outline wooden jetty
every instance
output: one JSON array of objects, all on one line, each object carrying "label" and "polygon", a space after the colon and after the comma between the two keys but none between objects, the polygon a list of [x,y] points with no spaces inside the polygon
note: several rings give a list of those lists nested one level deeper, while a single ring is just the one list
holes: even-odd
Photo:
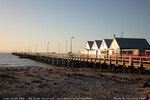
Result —
[{"label": "wooden jetty", "polygon": [[109,71],[114,71],[126,73],[126,72],[130,73],[134,72],[143,73],[150,73],[150,61],[142,61],[142,58],[140,57],[138,57],[138,60],[133,60],[131,56],[127,58],[128,57],[112,57],[94,58],[90,58],[78,56],[69,56],[51,55],[47,55],[36,53],[12,53],[12,54],[20,57],[21,58],[27,58],[42,62],[59,66],[70,66],[72,68],[95,68],[101,70],[99,71],[103,71],[107,69]]}]

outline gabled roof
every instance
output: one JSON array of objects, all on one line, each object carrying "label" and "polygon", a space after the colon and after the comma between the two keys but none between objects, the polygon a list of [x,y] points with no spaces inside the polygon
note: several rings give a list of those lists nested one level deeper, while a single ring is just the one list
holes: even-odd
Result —
[{"label": "gabled roof", "polygon": [[149,44],[146,39],[138,38],[115,38],[117,42],[120,47],[120,49],[150,49]]},{"label": "gabled roof", "polygon": [[90,48],[91,49],[94,42],[95,41],[87,41],[88,44]]},{"label": "gabled roof", "polygon": [[98,48],[99,49],[101,45],[102,41],[103,40],[95,40],[95,42]]},{"label": "gabled roof", "polygon": [[109,48],[113,40],[114,39],[104,39],[105,42],[108,48]]}]

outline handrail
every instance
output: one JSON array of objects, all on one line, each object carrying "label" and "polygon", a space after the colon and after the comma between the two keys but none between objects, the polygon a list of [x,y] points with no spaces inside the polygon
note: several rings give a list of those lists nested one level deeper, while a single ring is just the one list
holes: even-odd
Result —
[{"label": "handrail", "polygon": [[139,56],[128,56],[114,55],[105,55],[97,57],[96,56],[94,57],[91,56],[87,57],[89,56],[76,55],[72,55],[70,56],[66,54],[46,54],[42,53],[44,54],[40,53],[31,53],[21,52],[17,52],[17,54],[29,55],[36,56],[43,56],[47,57],[62,58],[71,58],[69,57],[73,58],[77,58],[88,59],[93,59],[91,58],[96,59],[104,59],[105,57],[106,60],[109,59],[113,60],[118,59],[116,60],[121,60],[130,61],[128,60],[136,61],[140,61],[141,58],[142,60],[142,62],[148,62],[149,63],[150,61],[150,57],[143,56],[145,57]]}]

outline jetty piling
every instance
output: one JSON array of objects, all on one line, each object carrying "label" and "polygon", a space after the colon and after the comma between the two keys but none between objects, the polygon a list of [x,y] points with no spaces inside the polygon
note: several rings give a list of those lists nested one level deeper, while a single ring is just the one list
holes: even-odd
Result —
[{"label": "jetty piling", "polygon": [[48,55],[48,56],[46,55],[30,53],[12,53],[12,54],[20,57],[21,58],[26,58],[38,61],[49,64],[52,64],[58,66],[70,66],[72,68],[90,68],[99,69],[99,71],[105,71],[107,70],[111,72],[118,72],[129,73],[136,72],[140,74],[146,73],[150,73],[150,61],[142,61],[142,59],[140,56],[138,62],[137,60],[133,60],[132,57],[129,57],[129,59],[125,59],[125,57],[114,57],[92,58],[76,56],[64,56]]}]

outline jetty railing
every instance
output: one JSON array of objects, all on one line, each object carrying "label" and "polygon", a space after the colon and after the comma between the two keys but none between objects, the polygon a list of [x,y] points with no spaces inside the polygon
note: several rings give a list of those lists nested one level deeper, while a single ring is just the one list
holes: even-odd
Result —
[{"label": "jetty railing", "polygon": [[96,67],[103,68],[108,67],[110,69],[119,68],[123,68],[119,70],[126,69],[135,69],[139,71],[139,73],[143,72],[144,71],[150,71],[150,57],[133,56],[112,56],[114,55],[106,56],[92,57],[87,57],[79,55],[75,55],[59,54],[50,54],[34,53],[14,53],[12,54],[17,55],[23,58],[28,58],[43,61],[48,63],[51,62],[55,64],[64,64],[64,62],[67,66],[67,62],[70,62],[70,65],[73,67],[78,67],[76,66],[85,67],[91,67],[95,68]]}]

